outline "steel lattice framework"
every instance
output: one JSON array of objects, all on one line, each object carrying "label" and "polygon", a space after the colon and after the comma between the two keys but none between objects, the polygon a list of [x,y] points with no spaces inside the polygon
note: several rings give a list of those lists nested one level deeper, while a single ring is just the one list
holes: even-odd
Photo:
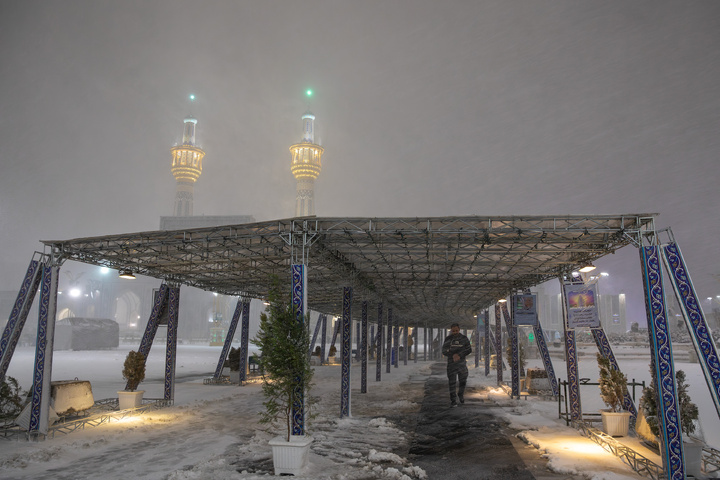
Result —
[{"label": "steel lattice framework", "polygon": [[631,243],[640,245],[642,236],[654,233],[654,214],[627,214],[623,215],[486,217],[476,216],[407,218],[329,218],[309,217],[214,227],[167,231],[151,231],[58,241],[42,241],[58,261],[71,260],[118,269],[129,269],[136,273],[227,295],[262,298],[268,294],[272,275],[277,275],[290,286],[290,264],[306,263],[308,275],[308,306],[314,310],[337,315],[342,313],[343,287],[354,286],[356,300],[381,300],[400,314],[431,326],[446,326],[453,320],[473,329],[473,315],[511,293],[555,278]]}]

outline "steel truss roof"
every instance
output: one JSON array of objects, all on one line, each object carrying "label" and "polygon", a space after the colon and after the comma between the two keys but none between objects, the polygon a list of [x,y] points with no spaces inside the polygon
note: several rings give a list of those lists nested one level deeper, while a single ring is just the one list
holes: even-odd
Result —
[{"label": "steel truss roof", "polygon": [[[386,307],[393,307],[396,315],[431,326],[446,326],[454,320],[468,327],[474,326],[473,315],[513,292],[540,284],[612,252],[630,243],[642,244],[642,236],[653,230],[655,214],[628,214],[624,215],[483,217],[477,216],[409,218],[327,218],[309,217],[183,230],[142,232],[58,241],[42,241],[59,261],[71,260],[118,269],[129,269],[136,273],[228,295],[264,298],[268,293],[271,275],[276,275],[290,284],[290,264],[305,262],[308,274],[308,305],[312,310],[338,315],[342,312],[343,287],[352,285],[355,300],[383,301]],[[353,308],[353,317],[360,317],[360,308]]]}]

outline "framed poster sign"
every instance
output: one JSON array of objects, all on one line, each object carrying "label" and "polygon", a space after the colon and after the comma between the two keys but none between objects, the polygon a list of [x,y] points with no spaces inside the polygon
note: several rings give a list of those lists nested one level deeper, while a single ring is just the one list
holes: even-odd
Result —
[{"label": "framed poster sign", "polygon": [[592,328],[599,327],[600,323],[596,301],[597,297],[596,285],[570,284],[566,284],[564,288],[565,292],[568,315],[568,328],[588,327]]},{"label": "framed poster sign", "polygon": [[517,326],[536,326],[538,321],[537,306],[537,296],[530,294],[524,294],[522,295],[515,295],[512,297],[513,303],[513,314],[514,324]]}]

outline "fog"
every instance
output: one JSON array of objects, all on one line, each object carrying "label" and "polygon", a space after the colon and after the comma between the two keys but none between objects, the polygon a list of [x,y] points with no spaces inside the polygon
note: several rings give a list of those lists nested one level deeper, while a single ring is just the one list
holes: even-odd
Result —
[{"label": "fog", "polygon": [[[158,229],[160,215],[171,215],[176,184],[170,172],[170,147],[181,140],[184,116],[197,117],[197,141],[206,152],[203,173],[195,187],[195,215],[252,215],[260,221],[294,216],[295,182],[290,172],[288,146],[301,140],[301,116],[309,107],[316,116],[316,138],[325,148],[322,173],[316,183],[317,216],[561,215],[576,214],[659,213],[657,227],[672,227],[701,299],[720,294],[718,201],[717,184],[720,172],[720,4],[716,1],[442,1],[150,1],[0,2],[0,290],[17,290],[32,253],[46,240]],[[638,253],[630,246],[598,264],[610,274],[602,292],[628,294],[628,320],[644,320]],[[302,93],[309,87],[316,92],[309,105]]]}]

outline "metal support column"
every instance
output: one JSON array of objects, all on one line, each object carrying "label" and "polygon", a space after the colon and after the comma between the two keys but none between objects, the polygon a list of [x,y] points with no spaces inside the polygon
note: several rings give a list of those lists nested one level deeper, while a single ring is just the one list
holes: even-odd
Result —
[{"label": "metal support column", "polygon": [[663,247],[663,257],[664,263],[669,273],[669,277],[682,311],[684,319],[692,340],[717,412],[720,417],[720,362],[717,350],[702,310],[679,247],[674,242]]},{"label": "metal support column", "polygon": [[308,352],[308,356],[311,356],[313,352],[318,335],[320,329],[322,324],[322,320],[323,314],[320,314],[317,320],[313,335],[311,339]]},{"label": "metal support column", "polygon": [[545,339],[543,330],[539,320],[534,327],[534,331],[539,353],[541,357],[551,385],[553,396],[559,396],[559,390],[558,385],[548,348]]},{"label": "metal support column", "polygon": [[393,336],[392,332],[393,326],[393,309],[389,307],[387,312],[388,318],[386,332],[387,337],[386,340],[387,345],[386,348],[386,373],[390,373],[391,369],[392,353],[392,344]]},{"label": "metal support column", "polygon": [[394,361],[393,363],[395,368],[399,368],[399,343],[400,337],[399,339],[400,334],[399,329],[399,316],[395,316],[394,320],[393,329],[393,349]]},{"label": "metal support column", "polygon": [[659,247],[655,246],[640,247],[649,337],[653,356],[654,376],[658,390],[658,412],[661,440],[660,445],[663,463],[668,480],[685,480],[684,458],[675,373],[672,358],[672,345],[667,323],[665,298],[660,263]]},{"label": "metal support column", "polygon": [[[158,294],[155,299],[154,305],[138,350],[138,352],[143,354],[146,362],[159,324],[161,316],[167,311],[169,285],[163,283],[160,287]],[[126,384],[126,389],[129,389]]]},{"label": "metal support column", "polygon": [[487,377],[490,373],[490,332],[489,315],[489,311],[485,309],[484,316],[484,329],[485,333],[484,346],[485,375]]},{"label": "metal support column", "polygon": [[0,340],[0,381],[4,380],[9,365],[25,324],[29,311],[39,287],[42,275],[42,270],[40,261],[32,259],[29,265],[19,291],[11,313]]},{"label": "metal support column", "polygon": [[351,413],[350,404],[351,399],[350,397],[351,391],[350,389],[351,371],[350,367],[351,363],[351,353],[352,329],[351,327],[352,287],[344,287],[343,294],[342,338],[341,389],[341,396],[340,417],[349,417]]},{"label": "metal support column", "polygon": [[497,384],[502,386],[503,380],[502,340],[501,314],[500,311],[500,305],[495,303],[495,326],[496,330],[495,343],[496,363],[497,377]]},{"label": "metal support column", "polygon": [[361,367],[361,388],[360,393],[367,393],[367,335],[368,325],[367,312],[368,302],[363,300],[361,307],[361,321],[360,346],[359,344]]},{"label": "metal support column", "polygon": [[[307,309],[307,277],[306,266],[303,264],[293,264],[291,267],[291,277],[292,281],[291,300],[296,316],[296,320],[301,323],[305,323],[305,313]],[[293,395],[292,410],[292,435],[299,436],[305,434],[305,385],[299,378]]]},{"label": "metal support column", "polygon": [[578,363],[575,336],[575,330],[568,327],[568,313],[567,296],[565,290],[565,284],[561,278],[561,286],[563,318],[563,322],[565,337],[565,352],[569,392],[568,396],[570,417],[571,421],[582,421],[582,412],[579,388]]},{"label": "metal support column", "polygon": [[508,311],[507,303],[502,303],[501,307],[505,321],[511,345],[512,362],[511,363],[511,395],[514,397],[519,397],[520,393],[519,381],[520,373],[519,348],[518,341],[518,333],[513,318]]},{"label": "metal support column", "polygon": [[377,334],[376,347],[376,381],[381,381],[382,360],[383,344],[383,330],[384,332],[383,323],[383,303],[379,301],[378,306]]},{"label": "metal support column", "polygon": [[475,368],[479,368],[480,356],[481,352],[480,351],[480,334],[481,318],[480,314],[476,314],[476,326],[474,334]]},{"label": "metal support column", "polygon": [[403,350],[404,352],[403,359],[403,363],[405,366],[408,364],[409,352],[409,338],[408,322],[407,318],[404,319],[403,342],[404,346]]},{"label": "metal support column", "polygon": [[241,386],[247,379],[247,375],[248,365],[247,365],[249,349],[249,325],[250,299],[246,299],[242,301],[241,339],[240,350],[239,380]]},{"label": "metal support column", "polygon": [[232,340],[233,340],[242,309],[242,303],[241,299],[238,299],[234,313],[231,320],[216,369],[213,378],[216,380],[220,379],[225,362],[228,357],[231,347]]},{"label": "metal support column", "polygon": [[28,432],[32,438],[48,434],[49,422],[53,349],[57,304],[57,294],[59,265],[55,264],[51,265],[46,264],[42,266],[41,290],[38,320],[36,347],[30,414]]},{"label": "metal support column", "polygon": [[327,325],[327,316],[325,313],[322,317],[322,322],[321,345],[321,354],[320,358],[321,364],[327,364],[326,349]]},{"label": "metal support column", "polygon": [[164,388],[164,400],[172,402],[174,398],[176,362],[177,342],[177,338],[179,311],[179,305],[180,287],[171,287],[168,292],[169,296],[168,301],[168,321],[166,343],[165,375]]}]

